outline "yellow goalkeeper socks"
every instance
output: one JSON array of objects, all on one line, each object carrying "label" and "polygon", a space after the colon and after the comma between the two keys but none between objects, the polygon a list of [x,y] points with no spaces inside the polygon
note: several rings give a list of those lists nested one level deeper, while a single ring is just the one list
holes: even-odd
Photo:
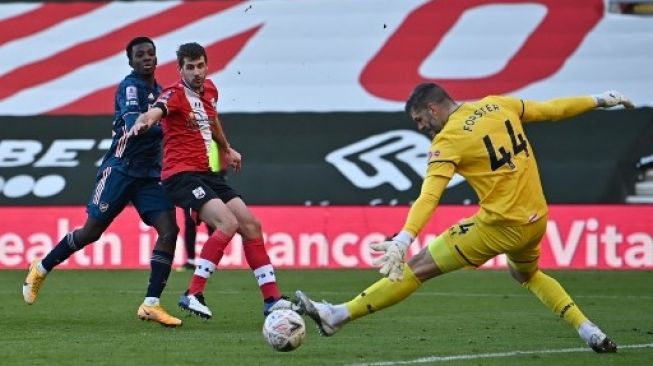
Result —
[{"label": "yellow goalkeeper socks", "polygon": [[386,278],[383,278],[373,284],[352,300],[345,304],[352,320],[367,315],[395,304],[406,298],[421,286],[421,282],[415,275],[410,267],[406,264],[403,272],[404,276],[403,281],[393,282]]},{"label": "yellow goalkeeper socks", "polygon": [[577,330],[581,324],[588,320],[585,316],[560,284],[556,280],[549,276],[538,270],[529,281],[522,285],[527,288],[534,294],[550,309],[557,314]]}]

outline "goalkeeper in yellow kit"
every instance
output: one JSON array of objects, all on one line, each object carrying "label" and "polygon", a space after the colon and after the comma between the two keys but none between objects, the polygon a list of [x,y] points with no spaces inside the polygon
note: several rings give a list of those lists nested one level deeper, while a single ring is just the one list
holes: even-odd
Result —
[{"label": "goalkeeper in yellow kit", "polygon": [[[348,322],[390,306],[406,298],[427,280],[464,267],[476,268],[499,254],[506,254],[512,277],[533,293],[544,304],[577,330],[581,338],[597,353],[616,352],[618,346],[586,317],[559,283],[539,270],[540,242],[546,231],[548,212],[533,151],[524,132],[523,123],[568,118],[599,107],[605,108],[621,105],[632,109],[632,103],[620,93],[613,91],[594,96],[562,98],[539,102],[504,96],[490,96],[475,102],[457,104],[438,84],[426,83],[417,86],[406,103],[406,110],[421,131],[429,133],[433,140],[428,156],[428,166],[420,194],[410,210],[402,231],[390,240],[372,245],[372,249],[383,253],[374,263],[386,277],[378,281],[347,303],[336,305],[312,301],[301,290],[296,293],[301,309],[315,321],[322,335],[331,336]],[[433,214],[449,180],[456,172],[465,177],[480,199],[480,209],[475,215],[452,226],[404,264],[406,250]]]}]

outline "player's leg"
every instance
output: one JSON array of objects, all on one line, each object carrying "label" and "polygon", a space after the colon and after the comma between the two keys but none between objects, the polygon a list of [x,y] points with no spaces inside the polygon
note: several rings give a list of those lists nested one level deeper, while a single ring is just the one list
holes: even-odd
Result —
[{"label": "player's leg", "polygon": [[293,305],[290,301],[283,297],[278,287],[274,268],[271,263],[264,244],[261,226],[260,222],[251,212],[240,197],[236,196],[230,197],[223,197],[225,192],[221,192],[221,196],[227,202],[227,206],[237,219],[239,226],[238,232],[240,233],[243,239],[243,249],[246,260],[252,271],[257,282],[264,302],[263,311],[263,315],[268,315],[271,311],[285,309],[292,309]]},{"label": "player's leg", "polygon": [[195,258],[196,254],[195,252],[196,240],[197,228],[199,223],[192,217],[192,209],[183,209],[184,215],[184,240],[185,248],[187,256],[187,261],[182,266],[177,269],[178,271],[191,270],[195,270]]},{"label": "player's leg", "polygon": [[76,252],[82,249],[87,245],[97,241],[110,223],[110,221],[104,221],[93,217],[89,214],[83,226],[66,234],[59,242],[43,259],[40,264],[43,270],[49,272]]},{"label": "player's leg", "polygon": [[334,305],[324,302],[320,303],[309,299],[302,291],[297,291],[296,296],[303,309],[316,323],[321,334],[330,337],[348,322],[384,309],[404,300],[419,288],[425,281],[461,268],[467,264],[451,249],[451,245],[447,241],[448,232],[445,232],[431,242],[417,254],[411,258],[404,267],[404,276],[402,281],[393,282],[386,278],[382,278],[363,291],[353,299],[343,304]]},{"label": "player's leg", "polygon": [[168,279],[171,269],[174,254],[176,238],[179,230],[176,224],[174,209],[159,213],[157,218],[152,221],[152,225],[158,233],[158,237],[150,259],[150,266],[151,268],[147,291],[144,301],[139,307],[137,314],[142,320],[152,320],[169,327],[177,327],[182,325],[182,320],[170,315],[160,304],[160,298]]},{"label": "player's leg", "polygon": [[517,250],[507,253],[510,272],[513,278],[534,294],[544,305],[577,330],[582,339],[594,350],[599,353],[608,352],[616,352],[618,346],[602,332],[597,326],[590,322],[567,292],[558,281],[542,272],[538,267],[540,252],[539,244],[546,230],[546,216],[536,222],[520,228],[525,245]]},{"label": "player's leg", "polygon": [[214,231],[205,242],[196,264],[196,268],[190,282],[188,290],[181,296],[178,302],[180,307],[204,318],[212,318],[212,313],[204,301],[203,293],[208,279],[215,270],[224,253],[225,249],[238,228],[237,220],[211,187],[212,176],[207,173],[193,173],[189,172],[178,174],[162,182],[166,194],[176,206],[186,209],[191,209],[198,212],[200,220],[212,227]]},{"label": "player's leg", "polygon": [[77,251],[82,250],[86,245],[97,241],[112,221],[124,208],[128,201],[128,189],[131,181],[118,172],[112,172],[112,168],[106,168],[98,178],[97,182],[87,206],[87,218],[83,226],[66,234],[50,252],[40,261],[33,261],[30,266],[27,277],[24,282],[23,289],[24,301],[29,304],[33,304],[36,300],[40,289],[47,274]]},{"label": "player's leg", "polygon": [[41,261],[35,260],[30,264],[26,278],[23,285],[23,291],[24,301],[28,304],[32,304],[36,301],[39,292],[46,278],[47,274],[77,251],[82,249],[85,246],[97,240],[109,224],[88,216],[86,221],[83,227],[72,232],[67,233],[59,242]]},{"label": "player's leg", "polygon": [[[211,176],[204,173],[187,172],[176,175],[164,181],[163,186],[166,194],[175,205],[186,210],[191,210],[198,213],[199,220],[205,223],[214,230],[205,243],[198,259],[195,274],[207,278],[215,269],[221,258],[226,247],[238,228],[237,220],[211,186]],[[191,288],[189,293],[201,292],[204,286],[200,285],[201,289]],[[205,263],[208,259],[209,263]]]},{"label": "player's leg", "polygon": [[189,289],[189,293],[193,294],[203,292],[207,278],[213,273],[220,261],[226,248],[230,242],[238,227],[237,220],[224,203],[220,199],[216,198],[209,201],[202,206],[199,211],[199,217],[204,222],[215,229],[213,233],[204,244],[197,263],[197,268]]},{"label": "player's leg", "polygon": [[143,303],[139,307],[137,314],[140,319],[155,321],[165,326],[172,327],[182,326],[182,321],[170,315],[160,304],[160,298],[168,279],[170,273],[176,245],[176,241],[179,230],[176,221],[174,207],[165,196],[157,180],[153,179],[143,179],[143,185],[132,196],[132,201],[142,220],[148,225],[154,227],[158,235],[150,260],[150,273],[147,290]]},{"label": "player's leg", "polygon": [[205,203],[199,210],[200,219],[215,229],[214,233],[205,242],[196,263],[196,268],[191,279],[188,289],[179,299],[178,303],[181,308],[201,317],[208,319],[212,317],[212,312],[206,304],[204,297],[204,293],[207,281],[211,277],[224,254],[226,248],[230,242],[237,229],[237,223],[236,219],[223,202],[219,198],[214,198]]}]

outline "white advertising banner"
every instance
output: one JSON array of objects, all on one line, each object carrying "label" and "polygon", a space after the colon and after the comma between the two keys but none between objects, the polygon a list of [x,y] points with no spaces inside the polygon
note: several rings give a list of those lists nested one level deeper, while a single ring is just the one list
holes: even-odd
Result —
[{"label": "white advertising banner", "polygon": [[432,0],[304,0],[270,0],[262,1],[196,1],[12,4],[0,4],[0,115],[69,114],[110,114],[113,110],[112,95],[118,82],[130,71],[123,48],[132,37],[143,35],[153,37],[158,50],[158,80],[165,85],[179,78],[174,50],[184,42],[197,42],[207,47],[211,75],[221,90],[219,109],[223,112],[274,112],[399,111],[415,84],[426,80],[441,83],[457,100],[471,100],[490,94],[509,94],[531,99],[594,93],[615,88],[630,96],[639,105],[653,105],[653,21],[646,17],[606,13],[604,0]]}]

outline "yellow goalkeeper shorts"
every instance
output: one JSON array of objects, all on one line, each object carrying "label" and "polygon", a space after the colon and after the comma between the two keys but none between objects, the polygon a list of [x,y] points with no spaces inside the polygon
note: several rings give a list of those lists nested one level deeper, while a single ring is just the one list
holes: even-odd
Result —
[{"label": "yellow goalkeeper shorts", "polygon": [[506,254],[510,266],[519,272],[534,272],[538,267],[538,262],[540,254],[540,242],[546,232],[547,220],[546,216],[532,223],[520,226],[501,226],[489,225],[479,220],[473,216],[452,226],[427,245],[431,255],[441,271],[445,273],[465,267],[472,268],[478,267],[490,259],[500,254]]}]

